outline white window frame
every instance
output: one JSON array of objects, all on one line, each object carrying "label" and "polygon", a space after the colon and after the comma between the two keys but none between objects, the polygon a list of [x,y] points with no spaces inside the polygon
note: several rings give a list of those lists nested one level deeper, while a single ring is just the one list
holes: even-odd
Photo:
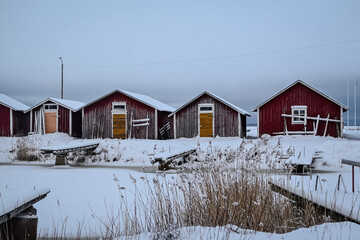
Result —
[{"label": "white window frame", "polygon": [[[49,104],[44,104],[44,108],[43,106],[45,112],[57,112],[59,108],[60,107],[56,104],[51,104],[47,103]],[[56,106],[56,109],[46,109],[46,106]]]},{"label": "white window frame", "polygon": [[[298,124],[307,125],[307,118],[306,120],[307,114],[307,106],[303,106],[299,105],[300,106],[292,106],[291,109],[291,115],[294,116],[290,119],[292,119],[292,124]],[[304,111],[304,116],[302,116],[300,115],[300,111]],[[295,116],[299,116],[300,117],[295,117]]]},{"label": "white window frame", "polygon": [[[212,122],[213,138],[215,135],[215,131],[214,124],[215,114],[214,107],[215,107],[213,103],[205,103],[201,104],[198,104],[198,135],[200,138],[200,113],[212,113],[213,115]],[[212,110],[201,110],[202,107],[212,107]]]},{"label": "white window frame", "polygon": [[[112,102],[112,113],[122,113],[126,112],[126,102]],[[117,105],[123,105],[124,107],[124,109],[115,109],[116,104]]]}]

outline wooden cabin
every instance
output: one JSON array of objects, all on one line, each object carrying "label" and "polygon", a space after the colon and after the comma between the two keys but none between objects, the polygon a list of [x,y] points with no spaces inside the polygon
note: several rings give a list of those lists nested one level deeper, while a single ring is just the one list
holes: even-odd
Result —
[{"label": "wooden cabin", "polygon": [[22,103],[16,100],[11,98],[4,94],[0,94],[0,136],[20,136],[28,134],[28,129],[26,124],[28,116],[29,115],[24,113],[29,107]]},{"label": "wooden cabin", "polygon": [[258,137],[264,134],[274,135],[285,134],[283,135],[294,134],[300,134],[326,136],[342,137],[343,133],[343,113],[349,109],[346,106],[304,82],[300,80],[298,80],[255,107],[253,111],[257,113],[258,133]]},{"label": "wooden cabin", "polygon": [[205,91],[194,98],[169,115],[173,120],[174,138],[180,138],[182,137],[191,138],[199,136],[202,137],[213,137],[217,136],[222,137],[246,137],[246,117],[251,115],[249,113],[214,94],[207,91]]},{"label": "wooden cabin", "polygon": [[163,139],[172,138],[172,135],[168,115],[175,110],[166,104],[148,96],[123,90],[115,90],[85,105],[82,110],[83,118],[83,125],[82,134],[83,138],[115,138],[124,139],[128,138],[145,139]]},{"label": "wooden cabin", "polygon": [[71,100],[52,98],[47,98],[34,106],[25,111],[30,113],[30,132],[33,132],[37,134],[45,134],[57,132],[67,133],[71,136],[77,137],[81,137],[82,123],[82,116],[81,109],[85,104],[81,102]]}]

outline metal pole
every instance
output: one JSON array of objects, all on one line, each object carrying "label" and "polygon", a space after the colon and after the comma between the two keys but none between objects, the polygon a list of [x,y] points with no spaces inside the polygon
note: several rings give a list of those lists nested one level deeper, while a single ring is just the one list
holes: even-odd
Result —
[{"label": "metal pole", "polygon": [[356,94],[357,82],[357,78],[354,82],[354,126],[357,126],[356,121]]},{"label": "metal pole", "polygon": [[[347,107],[349,108],[349,78],[347,81]],[[347,112],[347,126],[349,126],[349,110]]]},{"label": "metal pole", "polygon": [[59,58],[61,61],[61,99],[63,99],[63,62],[62,57],[59,57]]}]

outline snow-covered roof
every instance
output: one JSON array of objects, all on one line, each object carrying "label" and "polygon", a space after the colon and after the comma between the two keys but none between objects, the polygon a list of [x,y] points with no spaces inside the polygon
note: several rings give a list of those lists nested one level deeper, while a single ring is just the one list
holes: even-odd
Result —
[{"label": "snow-covered roof", "polygon": [[258,108],[259,108],[267,103],[273,99],[289,89],[298,83],[299,83],[314,91],[320,95],[326,98],[336,104],[342,107],[343,109],[348,110],[348,107],[331,97],[327,95],[319,90],[313,87],[301,80],[298,80],[296,81],[287,87],[277,93],[260,104],[253,109],[253,112],[256,112]]},{"label": "snow-covered roof", "polygon": [[77,101],[71,100],[61,99],[55,98],[51,98],[51,97],[44,100],[30,108],[25,111],[27,112],[49,101],[59,105],[63,107],[67,108],[75,112],[82,108],[85,104],[85,103]]},{"label": "snow-covered roof", "polygon": [[7,107],[11,108],[12,110],[19,111],[24,111],[28,109],[30,107],[16,100],[11,98],[4,94],[0,94],[0,104],[2,104],[6,106]]},{"label": "snow-covered roof", "polygon": [[119,89],[117,89],[101,97],[96,99],[97,100],[92,101],[82,107],[86,107],[116,92],[122,93],[123,94],[138,101],[143,103],[160,111],[163,111],[172,112],[175,110],[174,108],[170,106],[151,97],[144,95],[127,91]]},{"label": "snow-covered roof", "polygon": [[188,102],[183,105],[175,111],[168,116],[171,116],[185,107],[192,102],[200,97],[205,94],[207,94],[212,97],[216,99],[229,107],[233,109],[241,114],[248,116],[252,116],[248,112],[233,104],[218,96],[208,91],[205,91],[203,92]]}]

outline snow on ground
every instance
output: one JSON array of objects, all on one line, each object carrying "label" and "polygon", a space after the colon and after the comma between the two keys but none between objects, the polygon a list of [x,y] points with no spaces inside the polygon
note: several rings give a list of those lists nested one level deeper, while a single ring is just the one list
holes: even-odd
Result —
[{"label": "snow on ground", "polygon": [[[260,139],[220,138],[200,138],[168,140],[132,140],[97,139],[100,143],[96,155],[86,160],[85,164],[95,167],[52,167],[54,156],[45,157],[40,155],[40,160],[23,165],[24,161],[17,160],[17,147],[25,146],[32,152],[39,154],[39,148],[50,146],[54,147],[66,144],[73,145],[87,143],[95,140],[75,139],[65,134],[59,133],[42,135],[32,135],[25,138],[0,138],[0,163],[4,163],[0,168],[0,190],[6,185],[10,188],[33,187],[39,188],[43,187],[51,189],[50,195],[35,205],[38,210],[40,232],[44,235],[48,231],[58,230],[62,228],[62,223],[66,223],[66,233],[76,233],[81,223],[83,233],[100,232],[101,228],[91,214],[96,213],[106,218],[107,209],[114,207],[112,211],[116,212],[119,198],[119,187],[114,180],[114,174],[120,180],[119,184],[127,189],[133,189],[133,184],[130,178],[129,173],[137,179],[145,175],[141,172],[130,170],[130,168],[139,168],[151,166],[149,154],[160,153],[176,153],[185,149],[196,148],[201,150],[199,156],[203,160],[209,159],[209,155],[224,162],[230,167],[237,167],[241,163],[250,163],[264,169],[285,167],[278,163],[279,156],[290,151],[294,157],[311,157],[315,151],[323,151],[323,158],[314,162],[316,170],[324,172],[319,174],[322,180],[321,187],[325,189],[328,183],[333,188],[340,172],[343,176],[348,193],[351,187],[350,178],[350,166],[341,165],[341,159],[345,158],[360,161],[360,130],[356,128],[349,128],[344,131],[347,138],[342,139],[329,137],[307,136],[279,136],[273,137],[265,136]],[[327,239],[329,235],[333,239],[355,239],[360,232],[359,225],[346,223],[333,223],[307,229],[300,229],[285,235],[281,235],[262,233],[250,233],[249,239],[261,239],[265,238],[278,239],[286,238],[299,239]],[[213,228],[194,227],[195,231],[191,232],[186,229],[179,229],[179,239],[199,239],[199,234],[204,233],[200,236],[214,236],[225,234],[230,234],[231,239],[237,239],[245,233],[228,232],[225,227]],[[302,177],[293,177],[294,184],[303,182],[310,176]],[[248,133],[253,138],[257,135],[256,127],[252,127]],[[360,181],[356,186],[357,196],[360,190]],[[139,239],[147,239],[147,235],[140,235]],[[147,178],[152,178],[155,174],[149,173]],[[313,182],[307,184],[312,188]],[[47,163],[39,167],[39,163]],[[357,168],[356,175],[360,174]]]},{"label": "snow on ground", "polygon": [[[154,239],[173,239],[184,240],[207,239],[223,239],[236,240],[240,239],[251,240],[261,240],[265,239],[280,240],[286,239],[297,240],[334,239],[358,239],[360,232],[360,225],[349,222],[343,222],[339,223],[327,223],[320,225],[307,228],[298,229],[288,233],[282,234],[258,232],[247,230],[239,229],[235,226],[213,227],[203,227],[199,226],[182,228],[173,230],[163,233],[153,233],[141,234],[132,238],[133,239],[141,240]],[[128,236],[123,238],[119,238],[117,240],[128,239]]]}]

